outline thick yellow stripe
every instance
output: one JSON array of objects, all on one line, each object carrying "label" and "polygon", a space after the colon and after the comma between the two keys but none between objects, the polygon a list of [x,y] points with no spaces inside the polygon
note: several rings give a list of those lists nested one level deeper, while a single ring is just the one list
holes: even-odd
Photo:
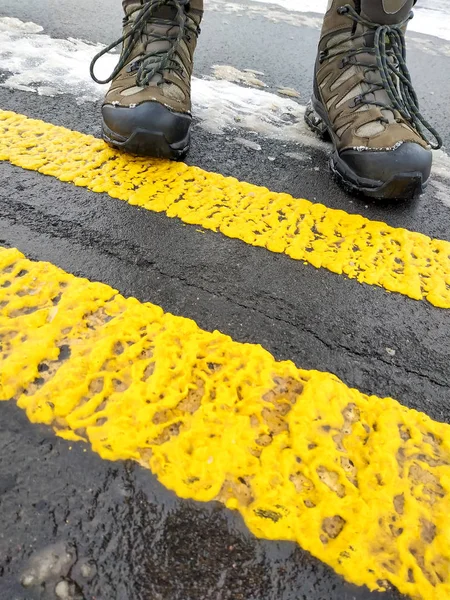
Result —
[{"label": "thick yellow stripe", "polygon": [[31,169],[97,192],[106,192],[111,196],[148,209],[166,214],[243,241],[254,246],[260,246],[328,270],[417,299],[426,299],[437,307],[450,308],[450,243],[403,229],[393,228],[384,223],[371,221],[359,215],[352,215],[304,200],[297,200],[286,194],[274,193],[269,190],[178,163],[150,160],[127,156],[111,149],[98,139],[9,112],[0,111],[0,158],[27,169]]},{"label": "thick yellow stripe", "polygon": [[52,425],[60,436],[72,440],[85,439],[105,459],[134,459],[153,471],[162,483],[180,496],[201,501],[217,499],[241,513],[253,534],[269,539],[294,540],[352,582],[382,589],[390,582],[402,592],[424,600],[442,600],[450,597],[450,426],[435,422],[421,413],[404,408],[394,400],[367,396],[347,387],[332,374],[299,370],[292,362],[277,362],[260,346],[236,343],[222,333],[201,331],[193,321],[163,313],[160,308],[120,296],[108,286],[72,276],[47,263],[35,263],[25,259],[17,250],[0,249],[0,399],[16,401],[32,421]]}]

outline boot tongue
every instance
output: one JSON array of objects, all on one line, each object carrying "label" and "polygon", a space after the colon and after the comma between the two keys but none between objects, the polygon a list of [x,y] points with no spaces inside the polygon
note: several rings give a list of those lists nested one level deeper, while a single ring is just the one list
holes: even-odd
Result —
[{"label": "boot tongue", "polygon": [[415,0],[360,0],[361,10],[360,12],[361,16],[374,23],[381,25],[393,25],[398,24],[406,19],[414,6]]},{"label": "boot tongue", "polygon": [[[176,16],[178,10],[174,7],[176,6],[164,4],[152,10],[151,17],[154,18],[169,20],[173,20]],[[146,3],[138,0],[132,2],[128,2],[125,6],[125,12],[128,16],[132,12],[134,15],[134,20],[137,16],[139,10],[144,8]]]}]

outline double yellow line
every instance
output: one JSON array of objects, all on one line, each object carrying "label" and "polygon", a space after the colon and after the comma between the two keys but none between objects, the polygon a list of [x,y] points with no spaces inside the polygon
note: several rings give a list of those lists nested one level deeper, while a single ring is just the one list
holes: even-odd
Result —
[{"label": "double yellow line", "polygon": [[0,111],[0,158],[20,167],[37,171],[97,192],[101,192],[152,211],[164,212],[170,217],[178,217],[185,223],[194,224],[269,250],[357,280],[362,283],[379,286],[417,300],[425,299],[437,307],[450,308],[450,243],[354,215],[269,190],[183,164],[129,157],[107,147],[101,140],[10,112]]}]

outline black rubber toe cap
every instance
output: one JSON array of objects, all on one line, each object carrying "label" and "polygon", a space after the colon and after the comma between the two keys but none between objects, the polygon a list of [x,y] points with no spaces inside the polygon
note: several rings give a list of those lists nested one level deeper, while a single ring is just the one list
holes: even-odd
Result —
[{"label": "black rubber toe cap", "polygon": [[151,101],[132,107],[125,107],[106,104],[102,107],[103,125],[103,131],[106,141],[125,150],[145,155],[174,157],[185,152],[189,144],[189,137],[192,118],[189,114],[173,112],[165,106],[156,102]]},{"label": "black rubber toe cap", "polygon": [[430,175],[432,163],[432,151],[412,142],[404,142],[394,150],[346,150],[340,153],[335,152],[331,158],[331,166],[340,183],[350,191],[359,193],[379,199],[412,199],[421,194]]},{"label": "black rubber toe cap", "polygon": [[404,177],[408,175],[421,175],[423,184],[427,181],[430,175],[432,163],[432,152],[413,142],[405,142],[394,150],[380,151],[370,151],[346,150],[338,155],[349,171],[349,175],[353,174],[361,183],[370,185],[370,182],[384,184],[398,177]]}]

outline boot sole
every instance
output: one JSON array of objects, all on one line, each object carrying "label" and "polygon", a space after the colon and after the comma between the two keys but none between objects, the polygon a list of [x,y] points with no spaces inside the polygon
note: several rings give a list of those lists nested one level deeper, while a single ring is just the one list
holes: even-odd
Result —
[{"label": "boot sole", "polygon": [[148,101],[133,107],[119,107],[109,104],[104,104],[102,108],[103,138],[109,145],[124,151],[138,155],[175,160],[179,160],[185,157],[190,147],[191,115],[187,113],[180,113],[174,112],[164,105],[155,101]]},{"label": "boot sole", "polygon": [[323,140],[332,142],[335,148],[330,158],[330,167],[336,181],[347,191],[353,194],[358,194],[380,200],[413,200],[423,193],[426,185],[420,172],[407,172],[399,173],[381,185],[379,181],[362,178],[352,171],[340,157],[336,149],[334,133],[325,111],[319,102],[314,97],[307,108],[305,114],[305,122],[314,133]]},{"label": "boot sole", "polygon": [[174,160],[182,160],[187,154],[190,147],[190,133],[182,140],[174,144],[169,144],[163,133],[141,128],[136,128],[128,138],[123,138],[111,131],[103,122],[102,132],[102,136],[105,142],[109,145],[120,150],[140,156]]}]

